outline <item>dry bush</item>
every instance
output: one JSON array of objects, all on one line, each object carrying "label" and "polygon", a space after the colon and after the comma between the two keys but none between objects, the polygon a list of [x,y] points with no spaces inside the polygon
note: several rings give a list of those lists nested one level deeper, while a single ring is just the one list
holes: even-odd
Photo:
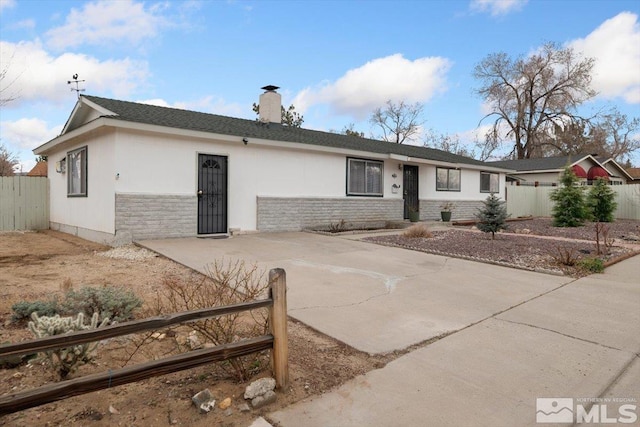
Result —
[{"label": "dry bush", "polygon": [[417,224],[410,227],[403,232],[402,236],[406,238],[429,238],[433,237],[433,235],[426,225],[422,224]]},{"label": "dry bush", "polygon": [[[206,275],[185,277],[168,276],[163,279],[162,287],[149,312],[150,315],[161,315],[206,308],[236,304],[266,298],[269,286],[265,273],[254,264],[249,265],[241,261],[217,260],[205,268]],[[198,340],[216,345],[231,343],[243,339],[266,334],[268,329],[268,310],[265,308],[230,314],[196,321],[187,325],[198,334]],[[220,366],[230,373],[239,381],[244,381],[263,368],[268,360],[262,352],[240,357],[223,362]],[[179,325],[172,329],[180,329]],[[178,341],[179,346],[185,344]]]},{"label": "dry bush", "polygon": [[[596,250],[598,255],[608,255],[612,248],[615,242],[615,239],[609,238],[610,226],[602,222],[595,222],[595,236]],[[601,242],[604,243],[604,247],[602,247]]]},{"label": "dry bush", "polygon": [[573,266],[577,263],[579,256],[578,252],[574,248],[563,246],[555,246],[554,250],[549,253],[556,263],[567,266]]}]

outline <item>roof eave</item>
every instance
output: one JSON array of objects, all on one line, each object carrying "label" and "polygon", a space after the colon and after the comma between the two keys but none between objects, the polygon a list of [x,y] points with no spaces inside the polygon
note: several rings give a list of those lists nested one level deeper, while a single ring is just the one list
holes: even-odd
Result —
[{"label": "roof eave", "polygon": [[99,118],[71,131],[62,134],[34,149],[33,150],[33,154],[40,155],[46,154],[56,147],[66,142],[83,134],[94,130],[100,127],[106,126],[109,123],[110,119],[104,118]]}]

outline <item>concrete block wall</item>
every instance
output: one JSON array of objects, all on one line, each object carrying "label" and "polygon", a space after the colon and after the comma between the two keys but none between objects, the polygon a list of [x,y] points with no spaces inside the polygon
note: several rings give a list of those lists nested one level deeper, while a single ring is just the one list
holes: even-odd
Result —
[{"label": "concrete block wall", "polygon": [[129,232],[133,240],[195,236],[197,232],[197,201],[196,196],[186,195],[138,194],[127,194],[117,193],[115,201],[115,224],[116,232]]},{"label": "concrete block wall", "polygon": [[300,198],[266,197],[257,196],[257,231],[294,231],[306,228],[325,227],[332,223],[337,223],[342,220],[348,223],[368,223],[390,221],[403,221],[403,199],[365,198]]},{"label": "concrete block wall", "polygon": [[[483,201],[475,200],[463,200],[461,201],[454,201],[454,207],[452,210],[452,220],[461,219],[473,219],[480,208],[484,207]],[[440,214],[441,210],[440,206],[445,203],[445,200],[420,200],[420,220],[438,220],[442,217]]]}]

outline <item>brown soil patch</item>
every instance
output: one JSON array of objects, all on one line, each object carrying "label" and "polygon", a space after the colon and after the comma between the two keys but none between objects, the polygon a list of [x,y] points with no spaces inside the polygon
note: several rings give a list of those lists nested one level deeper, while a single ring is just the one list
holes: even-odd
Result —
[{"label": "brown soil patch", "polygon": [[[367,371],[384,366],[393,356],[369,356],[321,334],[299,323],[289,320],[290,388],[279,391],[277,402],[263,408],[242,413],[239,409],[247,383],[237,383],[218,369],[208,366],[153,378],[52,403],[0,418],[0,425],[25,426],[112,426],[116,425],[129,426],[248,426],[257,417],[299,401],[325,392]],[[149,300],[156,294],[164,275],[191,275],[195,272],[162,257],[139,260],[115,259],[96,255],[110,249],[60,232],[0,233],[0,342],[18,342],[32,337],[25,327],[11,322],[11,305],[22,300],[43,300],[55,294],[62,295],[61,288],[70,284],[76,289],[84,285],[115,285],[130,288],[142,299]],[[52,370],[42,364],[32,363],[9,369],[0,369],[0,395],[36,387],[58,380]],[[123,338],[102,343],[95,363],[82,367],[69,378],[122,367],[130,340]],[[233,399],[230,414],[218,408],[207,414],[199,414],[191,402],[191,396],[207,387],[219,403],[226,397]],[[163,357],[171,338],[158,342],[143,354],[137,354],[134,361],[139,362],[152,357]],[[251,380],[270,373],[264,370]]]}]

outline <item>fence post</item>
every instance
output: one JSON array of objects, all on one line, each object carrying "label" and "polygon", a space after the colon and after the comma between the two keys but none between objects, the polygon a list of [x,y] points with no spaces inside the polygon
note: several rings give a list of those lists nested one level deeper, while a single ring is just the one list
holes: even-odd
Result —
[{"label": "fence post", "polygon": [[270,269],[269,275],[270,293],[273,304],[270,309],[269,316],[269,321],[270,331],[274,338],[273,349],[271,353],[271,364],[277,388],[285,388],[289,382],[288,357],[287,307],[286,294],[286,274],[283,268]]}]

